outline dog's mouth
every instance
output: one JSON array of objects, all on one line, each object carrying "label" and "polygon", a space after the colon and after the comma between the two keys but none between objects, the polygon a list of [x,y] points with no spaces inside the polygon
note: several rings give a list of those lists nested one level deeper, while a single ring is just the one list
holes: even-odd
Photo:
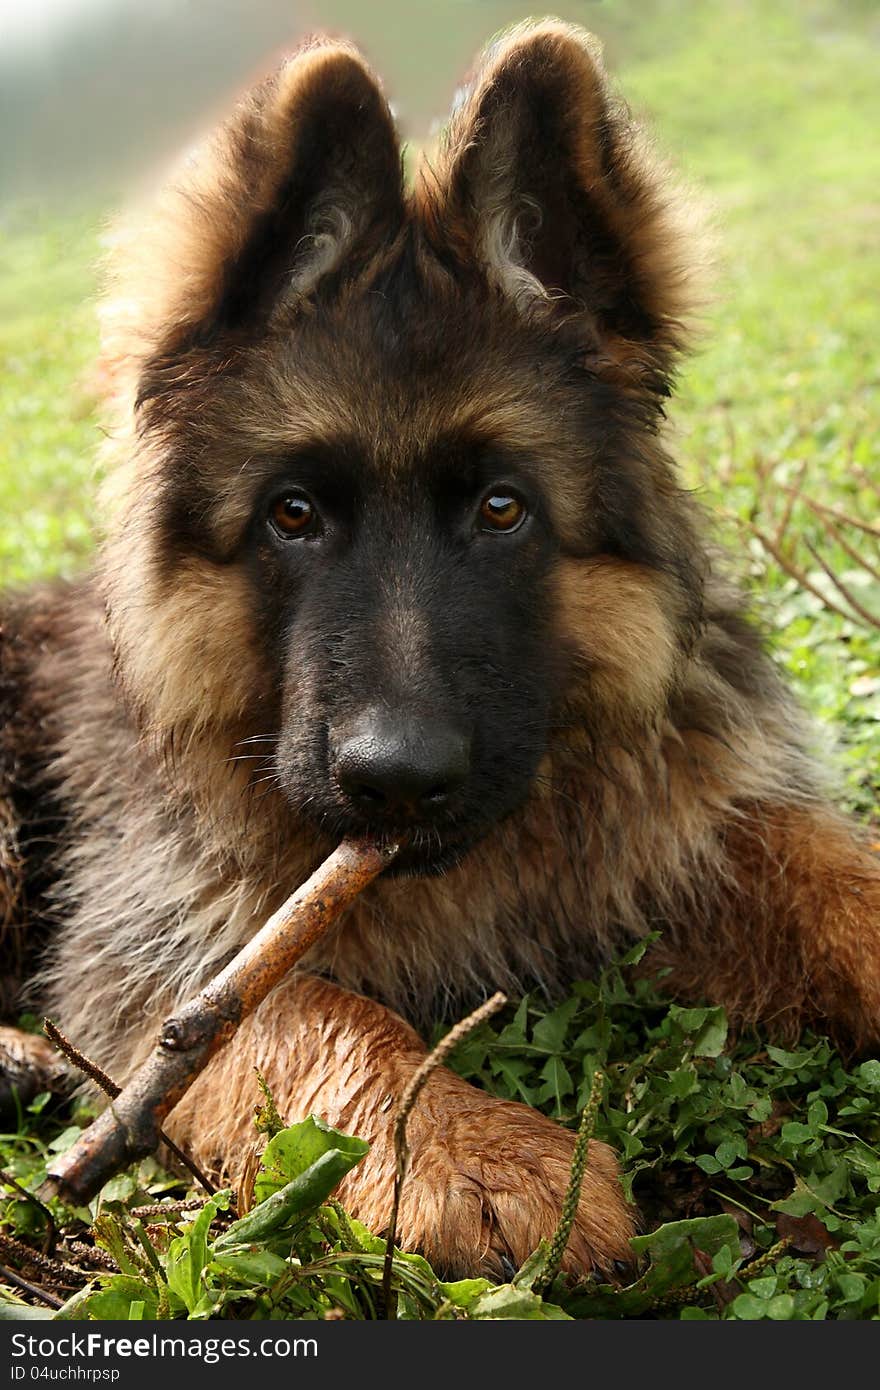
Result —
[{"label": "dog's mouth", "polygon": [[321,826],[323,836],[330,834],[335,841],[346,838],[371,840],[380,844],[399,846],[395,857],[383,872],[383,878],[437,877],[455,869],[480,842],[491,829],[489,823],[479,827],[457,827],[448,830],[434,827],[379,824],[356,818],[335,819],[333,828],[326,820]]},{"label": "dog's mouth", "polygon": [[399,846],[398,852],[382,877],[429,877],[444,874],[456,867],[488,833],[493,822],[483,817],[479,823],[435,824],[391,820],[387,818],[354,815],[332,804],[322,808],[315,798],[304,799],[288,793],[288,800],[297,820],[310,824],[324,842],[337,843],[344,839],[368,839],[381,844]]},{"label": "dog's mouth", "polygon": [[[414,877],[434,877],[448,872],[458,866],[475,843],[474,839],[461,839],[453,840],[433,834],[416,836],[411,834],[402,836],[395,840],[401,847],[384,875],[399,878]],[[394,839],[386,835],[383,840]]]}]

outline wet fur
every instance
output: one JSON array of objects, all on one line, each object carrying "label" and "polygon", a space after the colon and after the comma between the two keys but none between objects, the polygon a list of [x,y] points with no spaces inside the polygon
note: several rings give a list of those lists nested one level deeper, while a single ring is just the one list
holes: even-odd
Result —
[{"label": "wet fur", "polygon": [[[252,1063],[259,1060],[290,1115],[316,1108],[372,1139],[375,1152],[346,1195],[358,1213],[381,1226],[389,1198],[388,1107],[423,1048],[391,1008],[418,1025],[455,1014],[493,988],[560,990],[620,945],[662,928],[652,959],[681,997],[708,997],[789,1037],[815,1023],[857,1049],[876,1041],[880,1014],[880,873],[855,829],[831,807],[802,722],[706,539],[699,509],[679,487],[663,441],[662,415],[698,292],[701,252],[687,203],[610,91],[591,40],[564,25],[520,27],[484,57],[437,153],[404,190],[396,135],[381,92],[356,52],[334,43],[308,46],[244,103],[198,161],[120,244],[105,307],[105,376],[111,398],[103,551],[94,576],[5,602],[0,690],[0,913],[8,998],[14,976],[93,1058],[122,1080],[144,1053],[162,1016],[210,977],[349,827],[351,815],[325,788],[326,769],[303,711],[388,671],[424,704],[436,698],[446,650],[460,652],[466,698],[505,733],[481,770],[486,818],[462,802],[472,844],[441,876],[378,881],[306,964],[314,974],[278,990],[178,1108],[178,1131],[209,1165],[235,1171],[248,1148]],[[571,1137],[525,1109],[487,1100],[444,1072],[429,1087],[403,1233],[451,1269],[522,1256],[548,1228],[564,1182]],[[362,641],[355,618],[326,638],[317,620],[292,651],[270,559],[242,540],[278,459],[319,440],[333,459],[348,453],[387,502],[387,530],[368,576],[338,591],[339,611],[355,611],[365,584],[379,619]],[[418,570],[435,539],[406,536],[417,485],[455,449],[484,450],[488,441],[539,465],[545,544],[523,552],[519,580],[487,602],[482,581],[443,565]],[[626,1255],[629,1226],[610,1156],[598,1146],[571,1258],[581,1267]],[[523,637],[514,696],[492,613]],[[490,609],[484,633],[462,613]]]}]

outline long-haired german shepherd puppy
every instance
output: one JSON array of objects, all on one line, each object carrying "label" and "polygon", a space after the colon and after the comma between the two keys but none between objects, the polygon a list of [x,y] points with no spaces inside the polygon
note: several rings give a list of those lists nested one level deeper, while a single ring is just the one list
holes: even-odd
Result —
[{"label": "long-haired german shepherd puppy", "polygon": [[[495,986],[561,988],[622,943],[662,930],[650,959],[681,998],[707,998],[790,1035],[810,1022],[858,1049],[880,1034],[880,872],[852,826],[828,804],[799,715],[710,551],[696,503],[680,489],[660,433],[695,291],[688,208],[609,89],[591,39],[550,21],[519,28],[491,48],[459,101],[440,151],[405,189],[396,129],[378,84],[354,49],[323,40],[305,47],[251,94],[120,251],[106,310],[107,368],[115,410],[108,455],[104,548],[94,577],[9,599],[4,609],[0,765],[0,922],[4,922],[9,992],[14,972],[84,1050],[121,1080],[145,1054],[163,1016],[201,986],[344,834],[406,836],[395,871],[373,885],[301,973],[279,986],[178,1106],[171,1129],[207,1168],[233,1173],[250,1145],[255,1062],[291,1119],[315,1111],[371,1141],[372,1152],[342,1193],[355,1214],[379,1230],[390,1214],[393,1103],[425,1052],[413,1025],[454,1013]],[[414,1161],[399,1232],[447,1271],[518,1262],[556,1223],[573,1137],[531,1109],[486,1096],[443,1070],[432,1078],[411,1121]],[[609,1149],[594,1143],[569,1258],[581,1271],[628,1258],[632,1222]]]}]

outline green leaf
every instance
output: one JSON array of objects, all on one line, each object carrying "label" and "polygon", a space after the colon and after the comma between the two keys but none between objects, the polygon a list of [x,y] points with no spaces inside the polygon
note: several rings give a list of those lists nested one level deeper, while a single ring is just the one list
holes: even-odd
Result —
[{"label": "green leaf", "polygon": [[531,1290],[512,1285],[500,1285],[492,1288],[475,1299],[470,1306],[470,1318],[477,1320],[517,1319],[522,1320],[570,1320],[569,1315],[556,1305],[546,1303]]},{"label": "green leaf", "polygon": [[625,953],[616,960],[617,968],[624,968],[640,962],[651,944],[660,938],[661,933],[653,932],[640,940]]},{"label": "green leaf", "polygon": [[491,1067],[493,1074],[502,1077],[506,1084],[505,1093],[511,1098],[517,1097],[527,1104],[533,1105],[537,1088],[528,1084],[528,1078],[533,1074],[530,1064],[524,1059],[501,1056],[492,1057]]},{"label": "green leaf", "polygon": [[715,1156],[721,1168],[728,1168],[738,1159],[745,1157],[746,1148],[745,1143],[738,1139],[726,1139],[716,1147]]},{"label": "green leaf", "polygon": [[812,1193],[801,1187],[788,1197],[772,1203],[771,1209],[795,1217],[800,1217],[821,1211],[824,1204]]},{"label": "green leaf", "polygon": [[101,1277],[101,1286],[80,1291],[65,1303],[64,1307],[55,1315],[57,1320],[71,1321],[76,1320],[129,1320],[131,1305],[140,1303],[143,1307],[143,1317],[154,1320],[157,1316],[158,1298],[156,1289],[143,1280],[121,1274]]},{"label": "green leaf", "polygon": [[493,1287],[489,1280],[484,1278],[474,1278],[439,1284],[439,1288],[441,1295],[462,1310],[469,1310],[472,1306],[476,1299]]},{"label": "green leaf", "polygon": [[767,1046],[767,1052],[769,1057],[781,1067],[787,1070],[797,1070],[812,1061],[812,1055],[811,1051],[790,1052],[774,1046]]},{"label": "green leaf", "polygon": [[768,1316],[769,1303],[765,1300],[760,1299],[749,1293],[745,1292],[735,1298],[731,1306],[731,1310],[735,1318],[742,1320],[759,1320]]},{"label": "green leaf", "polygon": [[692,1287],[704,1276],[704,1271],[696,1265],[695,1252],[713,1259],[722,1249],[726,1249],[731,1268],[740,1260],[738,1228],[733,1216],[722,1215],[697,1218],[663,1225],[650,1234],[631,1239],[630,1244],[635,1254],[648,1262],[648,1267],[636,1282],[622,1290],[609,1285],[603,1285],[575,1298],[568,1307],[580,1317],[637,1317],[652,1310],[656,1302],[676,1291]]},{"label": "green leaf", "polygon": [[816,1134],[810,1127],[799,1122],[787,1122],[782,1126],[781,1137],[785,1143],[799,1144],[816,1139]]},{"label": "green leaf", "polygon": [[863,1087],[870,1090],[880,1090],[880,1060],[870,1059],[861,1064],[857,1069],[857,1075]]},{"label": "green leaf", "polygon": [[536,1024],[532,1033],[532,1043],[534,1047],[553,1053],[561,1051],[564,1045],[569,1025],[579,1007],[579,1001],[575,998],[569,998],[550,1013],[546,1014]]},{"label": "green leaf", "polygon": [[770,1116],[772,1112],[772,1101],[770,1096],[763,1096],[756,1099],[749,1107],[747,1112],[750,1119],[759,1123],[766,1121]]},{"label": "green leaf", "polygon": [[95,1217],[92,1230],[97,1244],[111,1255],[123,1274],[138,1276],[140,1272],[138,1264],[132,1255],[125,1240],[124,1229],[120,1218],[114,1211],[103,1210]]},{"label": "green leaf", "polygon": [[714,1155],[702,1154],[696,1157],[695,1162],[703,1171],[710,1175],[715,1175],[723,1170],[723,1166]]},{"label": "green leaf", "polygon": [[230,1277],[243,1284],[255,1286],[271,1285],[288,1270],[288,1265],[284,1259],[267,1249],[252,1250],[248,1246],[240,1249],[217,1253],[208,1266],[209,1271]]},{"label": "green leaf", "polygon": [[689,1063],[667,1074],[668,1080],[668,1093],[678,1100],[683,1100],[699,1088],[699,1081],[696,1068]]},{"label": "green leaf", "polygon": [[230,1193],[222,1192],[208,1199],[193,1221],[183,1228],[181,1235],[171,1241],[165,1262],[166,1279],[170,1290],[179,1297],[190,1314],[203,1311],[206,1300],[206,1291],[202,1276],[210,1257],[208,1237],[211,1224],[218,1211],[226,1208],[229,1204]]},{"label": "green leaf", "polygon": [[711,1058],[720,1055],[724,1048],[728,1033],[728,1022],[724,1009],[719,1007],[710,1011],[709,1015],[694,1039],[693,1050],[695,1056]]},{"label": "green leaf", "polygon": [[847,1303],[860,1301],[865,1293],[866,1284],[863,1276],[857,1273],[842,1273],[837,1275],[836,1282],[842,1298]]},{"label": "green leaf", "polygon": [[322,1196],[327,1196],[347,1172],[369,1152],[369,1145],[361,1140],[338,1131],[316,1116],[309,1117],[279,1132],[269,1141],[262,1156],[261,1169],[255,1181],[254,1194],[258,1203],[307,1172],[319,1159],[334,1154],[333,1164],[323,1172],[338,1171],[338,1177]]},{"label": "green leaf", "polygon": [[728,1029],[726,1014],[723,1007],[687,1008],[672,1006],[669,1011],[669,1020],[681,1034],[691,1039],[691,1050],[696,1057],[714,1057],[720,1055],[726,1041]]},{"label": "green leaf", "polygon": [[527,995],[521,1001],[512,1020],[503,1027],[496,1040],[496,1045],[508,1048],[526,1048],[528,1044],[527,1033],[529,1002]]},{"label": "green leaf", "polygon": [[514,1276],[512,1284],[518,1288],[532,1289],[536,1281],[542,1277],[547,1267],[547,1262],[550,1251],[551,1242],[545,1238],[539,1244],[537,1248],[526,1260]]},{"label": "green leaf", "polygon": [[555,1113],[560,1116],[564,1111],[563,1098],[572,1095],[575,1089],[573,1080],[566,1066],[559,1057],[553,1056],[548,1059],[540,1074],[543,1082],[535,1097],[536,1103],[541,1104],[553,1100]]},{"label": "green leaf", "polygon": [[41,1320],[51,1320],[60,1316],[61,1309],[57,1315],[49,1308],[38,1308],[22,1303],[17,1302],[0,1295],[0,1321]]},{"label": "green leaf", "polygon": [[793,1317],[795,1310],[795,1300],[791,1293],[781,1293],[768,1300],[766,1316],[772,1320],[788,1320]]},{"label": "green leaf", "polygon": [[823,1100],[817,1099],[810,1104],[808,1108],[808,1126],[815,1136],[817,1131],[828,1123],[828,1108]]},{"label": "green leaf", "polygon": [[274,1190],[248,1213],[233,1224],[215,1243],[215,1249],[218,1253],[240,1246],[263,1242],[283,1232],[294,1223],[300,1221],[320,1207],[341,1180],[359,1158],[332,1148],[317,1158],[305,1171],[281,1188]]}]

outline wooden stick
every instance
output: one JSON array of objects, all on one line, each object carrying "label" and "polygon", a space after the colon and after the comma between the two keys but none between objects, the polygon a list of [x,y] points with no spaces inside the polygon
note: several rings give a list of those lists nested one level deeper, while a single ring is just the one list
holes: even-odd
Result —
[{"label": "wooden stick", "polygon": [[[855,565],[862,569],[872,578],[880,582],[880,568],[869,562],[854,546],[850,544],[837,525],[826,518],[822,523],[826,532],[841,548]],[[808,501],[807,506],[811,505]]]},{"label": "wooden stick", "polygon": [[[120,1094],[123,1088],[71,1043],[52,1020],[44,1017],[44,1031],[51,1042],[81,1071],[86,1075],[114,1101]],[[209,1195],[216,1193],[217,1189],[207,1176],[194,1162],[189,1155],[171,1140],[164,1130],[160,1129],[159,1139],[200,1184]]]},{"label": "wooden stick", "polygon": [[[812,510],[828,517],[837,522],[851,526],[875,538],[880,540],[880,527],[861,518],[845,512],[837,506],[829,506],[814,499],[810,499],[809,504]],[[793,490],[788,487],[783,487],[782,492],[789,492]]]},{"label": "wooden stick", "polygon": [[0,1282],[19,1289],[39,1301],[56,1310],[63,1307],[63,1301],[45,1290],[31,1284],[14,1271],[0,1264]]},{"label": "wooden stick", "polygon": [[880,630],[880,617],[875,616],[856,599],[848,586],[844,584],[842,578],[836,574],[827,562],[810,542],[805,541],[806,549],[855,612],[866,624]]},{"label": "wooden stick", "polygon": [[156,1048],[128,1084],[65,1154],[52,1161],[40,1197],[58,1195],[73,1205],[85,1204],[116,1171],[154,1151],[159,1142],[162,1122],[215,1053],[231,1039],[242,1020],[255,1009],[297,961],[310,949],[361,891],[392,861],[399,847],[366,842],[344,841],[300,888],[295,891],[237,956],[192,1000],[164,1023]]}]

